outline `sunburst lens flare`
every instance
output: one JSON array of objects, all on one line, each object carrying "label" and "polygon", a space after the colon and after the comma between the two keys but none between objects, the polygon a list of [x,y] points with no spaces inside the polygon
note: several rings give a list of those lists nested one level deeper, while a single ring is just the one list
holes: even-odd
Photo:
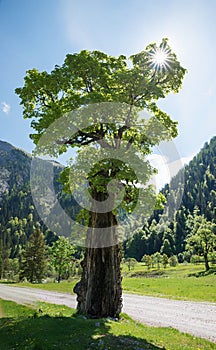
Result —
[{"label": "sunburst lens flare", "polygon": [[151,65],[152,65],[154,69],[159,70],[163,68],[167,68],[169,67],[169,63],[171,59],[170,56],[169,51],[163,48],[157,48],[157,49],[153,51],[150,55],[150,59]]},{"label": "sunburst lens flare", "polygon": [[159,65],[163,65],[165,62],[167,58],[167,54],[163,51],[159,51],[155,53],[155,58],[154,56],[155,63]]}]

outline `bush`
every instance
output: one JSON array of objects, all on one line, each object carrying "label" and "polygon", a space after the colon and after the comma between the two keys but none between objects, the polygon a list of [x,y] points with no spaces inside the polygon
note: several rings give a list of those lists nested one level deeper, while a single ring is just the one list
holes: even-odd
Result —
[{"label": "bush", "polygon": [[148,268],[149,270],[152,264],[152,257],[149,255],[144,255],[141,261],[145,263],[145,264]]},{"label": "bush", "polygon": [[127,258],[126,260],[125,258],[125,263],[128,267],[129,272],[131,269],[134,269],[134,267],[137,263],[137,260],[134,258]]},{"label": "bush", "polygon": [[163,254],[162,259],[162,263],[164,268],[166,268],[169,262],[168,256],[165,254]]},{"label": "bush", "polygon": [[153,261],[157,264],[157,268],[160,269],[160,264],[162,261],[162,256],[159,252],[155,252],[157,253],[154,253],[153,257]]},{"label": "bush", "polygon": [[202,263],[204,261],[203,257],[202,257],[198,255],[192,255],[190,261],[191,263],[196,264]]},{"label": "bush", "polygon": [[182,253],[180,253],[177,255],[178,263],[183,263],[184,261],[184,254]]},{"label": "bush", "polygon": [[172,255],[169,259],[169,263],[171,267],[176,267],[176,266],[178,262],[177,257],[173,255],[173,257]]}]

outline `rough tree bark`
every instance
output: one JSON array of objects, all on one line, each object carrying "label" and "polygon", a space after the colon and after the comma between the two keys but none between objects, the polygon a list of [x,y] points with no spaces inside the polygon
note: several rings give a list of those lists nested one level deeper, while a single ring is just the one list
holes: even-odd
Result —
[{"label": "rough tree bark", "polygon": [[208,255],[206,254],[204,254],[205,267],[206,271],[209,271],[210,268],[208,259]]},{"label": "rough tree bark", "polygon": [[[120,264],[121,262],[121,244],[109,245],[109,239],[111,244],[116,241],[116,227],[117,223],[115,215],[112,212],[100,213],[92,211],[87,235],[87,242],[93,241],[99,245],[105,242],[109,246],[104,246],[97,248],[87,247],[85,253],[84,259],[81,264],[83,269],[81,280],[74,286],[74,291],[77,295],[77,308],[79,313],[86,314],[94,318],[109,317],[118,317],[122,308],[122,292],[121,281],[122,281]],[[96,197],[98,201],[102,201],[106,198],[103,193],[97,193]],[[101,228],[101,233],[95,237],[94,228]]]}]

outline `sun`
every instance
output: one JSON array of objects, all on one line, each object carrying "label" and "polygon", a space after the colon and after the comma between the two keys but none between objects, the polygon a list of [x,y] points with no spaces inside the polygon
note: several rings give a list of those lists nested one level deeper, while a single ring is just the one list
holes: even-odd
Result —
[{"label": "sun", "polygon": [[168,50],[164,48],[156,48],[150,55],[150,59],[151,65],[152,65],[154,69],[159,70],[163,68],[168,68],[169,66],[170,59],[170,55],[169,50]]}]

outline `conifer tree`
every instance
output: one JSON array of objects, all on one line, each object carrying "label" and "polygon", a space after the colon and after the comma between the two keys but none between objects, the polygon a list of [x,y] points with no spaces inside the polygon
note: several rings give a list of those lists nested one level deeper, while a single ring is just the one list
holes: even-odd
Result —
[{"label": "conifer tree", "polygon": [[41,231],[39,225],[33,232],[30,237],[29,241],[25,250],[22,255],[20,279],[26,278],[29,282],[34,283],[40,283],[45,275],[46,265],[46,249],[44,237]]}]

